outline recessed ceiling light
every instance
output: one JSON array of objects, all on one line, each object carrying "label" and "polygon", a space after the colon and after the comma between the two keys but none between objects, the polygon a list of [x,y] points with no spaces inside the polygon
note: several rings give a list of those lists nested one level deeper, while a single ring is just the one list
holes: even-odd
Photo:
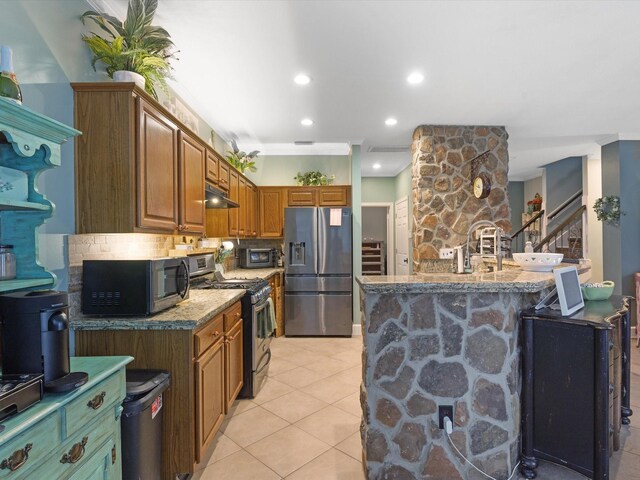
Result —
[{"label": "recessed ceiling light", "polygon": [[310,83],[311,79],[312,78],[305,74],[299,74],[294,77],[294,82],[299,85],[306,85]]},{"label": "recessed ceiling light", "polygon": [[424,79],[424,75],[418,72],[412,72],[407,78],[407,82],[414,85],[422,83]]},{"label": "recessed ceiling light", "polygon": [[381,164],[380,163],[376,163],[372,165],[373,169],[377,169],[376,170],[381,168]]},{"label": "recessed ceiling light", "polygon": [[397,119],[393,118],[388,118],[385,120],[385,124],[388,126],[393,126],[397,124]]},{"label": "recessed ceiling light", "polygon": [[309,126],[313,125],[314,121],[308,118],[304,118],[306,119],[302,119],[300,123],[304,126]]}]

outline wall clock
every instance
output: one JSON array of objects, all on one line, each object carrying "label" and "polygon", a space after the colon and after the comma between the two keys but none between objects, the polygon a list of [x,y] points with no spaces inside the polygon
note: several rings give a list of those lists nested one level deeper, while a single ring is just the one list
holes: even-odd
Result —
[{"label": "wall clock", "polygon": [[489,177],[486,173],[479,173],[473,180],[473,193],[475,197],[479,199],[483,199],[489,196],[491,189],[491,181]]}]

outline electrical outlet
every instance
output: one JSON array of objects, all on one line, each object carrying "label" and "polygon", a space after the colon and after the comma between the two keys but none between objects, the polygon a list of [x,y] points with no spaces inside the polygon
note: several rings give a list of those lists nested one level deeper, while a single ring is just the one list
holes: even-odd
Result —
[{"label": "electrical outlet", "polygon": [[441,405],[438,407],[439,419],[439,426],[440,430],[445,428],[444,422],[444,418],[447,417],[451,420],[452,424],[453,422],[453,406],[451,405]]}]

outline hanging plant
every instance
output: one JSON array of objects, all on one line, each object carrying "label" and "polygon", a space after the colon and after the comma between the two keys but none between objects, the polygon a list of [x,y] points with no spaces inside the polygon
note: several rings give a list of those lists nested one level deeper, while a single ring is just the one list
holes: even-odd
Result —
[{"label": "hanging plant", "polygon": [[328,176],[324,174],[319,171],[310,171],[303,174],[299,172],[297,174],[293,179],[297,181],[298,186],[322,186],[331,184],[335,180],[335,175]]},{"label": "hanging plant", "polygon": [[226,158],[230,165],[231,165],[242,173],[246,171],[256,172],[257,168],[254,159],[260,151],[255,150],[247,154],[243,151],[240,151],[234,139],[231,139],[232,151],[227,151]]},{"label": "hanging plant", "polygon": [[620,196],[605,196],[596,200],[593,206],[593,208],[596,213],[598,220],[613,226],[619,226],[620,218],[621,216],[626,214],[620,210]]}]

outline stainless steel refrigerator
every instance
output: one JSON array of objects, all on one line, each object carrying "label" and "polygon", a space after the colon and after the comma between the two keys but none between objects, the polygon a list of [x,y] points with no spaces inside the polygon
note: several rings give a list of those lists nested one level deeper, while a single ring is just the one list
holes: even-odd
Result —
[{"label": "stainless steel refrigerator", "polygon": [[315,208],[300,207],[285,209],[284,227],[285,231],[285,335],[290,336],[350,336],[352,332],[353,315],[352,300],[352,213],[350,208]]}]

